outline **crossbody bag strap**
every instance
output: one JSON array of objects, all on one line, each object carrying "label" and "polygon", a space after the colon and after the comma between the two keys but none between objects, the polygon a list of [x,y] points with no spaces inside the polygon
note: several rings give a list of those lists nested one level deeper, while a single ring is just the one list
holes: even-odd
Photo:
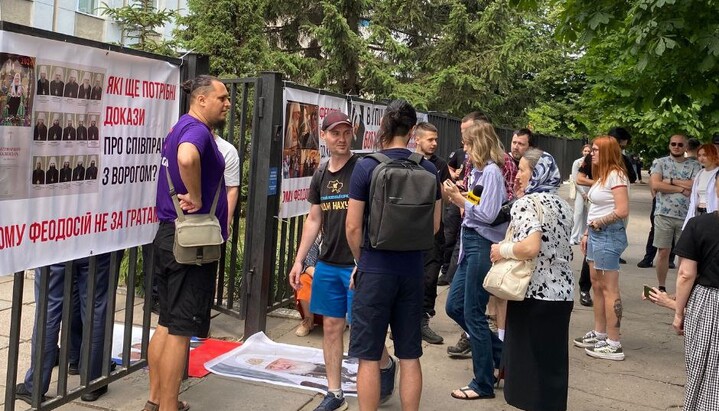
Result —
[{"label": "crossbody bag strap", "polygon": [[222,187],[223,180],[223,176],[221,176],[220,181],[219,179],[218,185],[213,201],[210,211],[210,214],[213,215],[215,214],[216,208],[218,201],[221,187]]},{"label": "crossbody bag strap", "polygon": [[169,172],[169,164],[165,166],[166,175],[169,188],[169,193],[173,201],[173,204],[177,215],[177,219],[181,222],[185,221],[184,213],[180,207],[178,197]]},{"label": "crossbody bag strap", "polygon": [[[179,204],[179,200],[177,194],[169,172],[169,166],[165,166],[165,168],[169,189],[169,193],[173,201],[173,204],[177,215],[177,219],[181,222],[185,221],[184,213]],[[214,197],[210,212],[211,216],[215,214],[216,208],[219,198],[221,187],[223,177],[221,177]]]}]

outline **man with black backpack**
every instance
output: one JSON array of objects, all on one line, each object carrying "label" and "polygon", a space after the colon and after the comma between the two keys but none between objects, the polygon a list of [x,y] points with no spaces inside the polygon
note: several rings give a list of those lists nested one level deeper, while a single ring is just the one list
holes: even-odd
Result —
[{"label": "man with black backpack", "polygon": [[354,280],[355,291],[352,308],[353,324],[351,330],[349,355],[359,359],[358,382],[358,395],[360,410],[377,410],[383,385],[380,378],[383,366],[381,359],[388,325],[393,333],[396,355],[399,359],[402,410],[419,410],[422,387],[422,374],[419,359],[422,354],[421,322],[423,310],[423,251],[431,248],[440,225],[441,195],[435,166],[417,153],[411,153],[406,146],[417,119],[415,109],[407,101],[397,100],[389,104],[380,124],[380,138],[382,150],[359,161],[352,175],[346,225],[348,243],[357,262]]},{"label": "man with black backpack", "polygon": [[[331,158],[314,173],[310,186],[308,200],[311,204],[310,212],[304,223],[300,244],[289,277],[290,285],[297,290],[302,286],[300,279],[303,269],[303,262],[321,229],[323,238],[313,276],[310,312],[323,316],[323,351],[327,373],[328,391],[324,399],[315,411],[345,410],[348,406],[341,389],[341,366],[343,355],[343,338],[346,322],[351,322],[351,306],[353,293],[350,289],[350,278],[355,266],[353,256],[347,243],[345,224],[350,188],[350,180],[358,157],[350,152],[352,137],[352,126],[347,114],[335,111],[324,116],[320,136],[324,140]],[[387,373],[387,385],[394,389],[394,372]],[[385,397],[391,395],[392,389],[384,393]],[[383,357],[389,358],[385,348]]]}]

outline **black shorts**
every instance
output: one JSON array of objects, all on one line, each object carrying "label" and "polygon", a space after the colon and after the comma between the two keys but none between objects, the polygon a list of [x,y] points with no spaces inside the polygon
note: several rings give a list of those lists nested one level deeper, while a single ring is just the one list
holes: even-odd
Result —
[{"label": "black shorts", "polygon": [[352,322],[348,355],[365,360],[380,361],[385,342],[388,325],[392,332],[396,356],[401,359],[417,359],[422,356],[421,335],[421,320],[423,313],[424,280],[422,275],[395,275],[358,272],[355,279],[355,291],[352,304]]},{"label": "black shorts", "polygon": [[160,310],[158,324],[168,328],[169,334],[188,337],[195,336],[203,338],[208,335],[210,323],[210,312],[215,291],[218,264],[216,262],[199,266],[182,264],[177,263],[172,250],[174,241],[174,224],[161,222],[153,244],[155,274],[157,281]]}]

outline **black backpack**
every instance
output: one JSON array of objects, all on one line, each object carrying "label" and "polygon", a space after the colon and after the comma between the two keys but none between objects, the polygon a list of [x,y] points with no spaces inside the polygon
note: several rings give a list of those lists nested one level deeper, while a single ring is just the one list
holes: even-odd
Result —
[{"label": "black backpack", "polygon": [[379,250],[406,251],[426,250],[432,248],[434,243],[434,208],[436,199],[437,181],[435,176],[420,165],[422,154],[412,153],[409,158],[392,159],[381,153],[374,153],[367,155],[380,163],[372,172],[369,196],[369,215],[367,227],[371,247]]}]

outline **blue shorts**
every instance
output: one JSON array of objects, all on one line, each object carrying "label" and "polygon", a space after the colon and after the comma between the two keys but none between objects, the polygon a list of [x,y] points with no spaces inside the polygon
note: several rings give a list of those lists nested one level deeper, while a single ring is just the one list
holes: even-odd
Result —
[{"label": "blue shorts", "polygon": [[310,310],[312,313],[335,318],[346,318],[348,323],[351,323],[351,310],[353,291],[349,289],[350,278],[355,265],[341,266],[318,261],[315,267],[312,283],[312,291],[310,305]]},{"label": "blue shorts", "polygon": [[623,221],[618,221],[603,228],[599,232],[590,228],[587,244],[587,251],[586,260],[594,263],[595,270],[610,271],[619,271],[620,267],[619,258],[628,245],[625,226]]},{"label": "blue shorts", "polygon": [[385,343],[388,325],[392,332],[396,357],[403,359],[416,359],[422,356],[421,320],[423,315],[424,287],[424,275],[398,275],[358,272],[355,279],[356,292],[352,309],[354,321],[350,331],[349,356],[365,360],[380,361]]}]

